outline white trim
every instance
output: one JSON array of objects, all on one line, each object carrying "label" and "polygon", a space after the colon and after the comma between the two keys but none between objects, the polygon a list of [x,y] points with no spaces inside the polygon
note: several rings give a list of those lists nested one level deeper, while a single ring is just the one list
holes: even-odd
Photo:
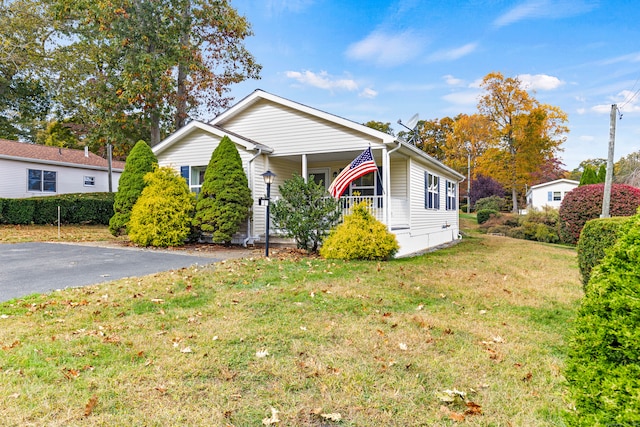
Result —
[{"label": "white trim", "polygon": [[321,167],[319,168],[312,168],[308,169],[306,174],[302,176],[304,176],[305,181],[307,181],[309,176],[314,175],[316,174],[314,173],[320,173],[325,174],[327,178],[324,183],[325,188],[328,189],[329,186],[332,179],[331,174],[331,168],[329,167]]}]

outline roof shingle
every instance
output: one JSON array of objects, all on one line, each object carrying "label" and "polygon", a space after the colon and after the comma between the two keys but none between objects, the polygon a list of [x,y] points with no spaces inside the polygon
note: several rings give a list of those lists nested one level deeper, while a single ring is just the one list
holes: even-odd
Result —
[{"label": "roof shingle", "polygon": [[[41,145],[0,139],[0,157],[6,158],[25,159],[29,159],[52,162],[64,163],[95,167],[108,168],[108,161],[90,151],[86,156],[84,151],[80,150]],[[124,169],[125,162],[119,161],[112,161],[112,169]]]}]

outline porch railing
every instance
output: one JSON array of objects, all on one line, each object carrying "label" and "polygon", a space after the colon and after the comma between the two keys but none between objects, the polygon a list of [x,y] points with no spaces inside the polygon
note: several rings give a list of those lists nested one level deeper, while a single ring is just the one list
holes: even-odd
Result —
[{"label": "porch railing", "polygon": [[353,207],[359,203],[364,201],[368,202],[368,210],[374,217],[380,221],[384,221],[383,196],[344,196],[339,199],[339,204],[342,214],[341,222],[345,215],[350,215],[353,211]]}]

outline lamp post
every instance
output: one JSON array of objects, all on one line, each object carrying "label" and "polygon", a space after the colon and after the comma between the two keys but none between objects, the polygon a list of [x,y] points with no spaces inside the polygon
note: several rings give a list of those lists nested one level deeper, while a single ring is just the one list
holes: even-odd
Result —
[{"label": "lamp post", "polygon": [[269,255],[269,248],[270,210],[270,195],[271,185],[273,182],[276,175],[269,170],[267,170],[262,176],[266,185],[266,197],[261,200],[266,200],[266,228],[265,251],[265,256],[268,257]]}]

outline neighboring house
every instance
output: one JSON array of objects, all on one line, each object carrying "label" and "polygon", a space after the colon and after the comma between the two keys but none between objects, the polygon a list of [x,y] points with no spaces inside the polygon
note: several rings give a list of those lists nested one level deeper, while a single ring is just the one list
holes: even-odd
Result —
[{"label": "neighboring house", "polygon": [[540,210],[545,206],[547,206],[559,209],[562,201],[567,193],[578,187],[579,182],[577,181],[566,179],[559,179],[557,180],[532,186],[526,193],[527,205],[530,210],[531,208]]},{"label": "neighboring house", "polygon": [[400,245],[399,257],[449,242],[459,237],[458,203],[458,184],[465,178],[417,148],[390,135],[340,117],[262,91],[258,89],[207,124],[193,121],[152,148],[161,166],[172,166],[185,178],[194,192],[199,191],[211,153],[225,134],[235,143],[239,151],[254,199],[253,214],[234,241],[238,243],[265,241],[265,206],[258,203],[258,199],[266,194],[266,188],[261,174],[269,170],[276,174],[271,194],[273,200],[279,197],[278,186],[296,174],[313,179],[328,188],[334,177],[368,147],[372,150],[378,170],[362,177],[350,185],[341,199],[345,214],[358,201],[365,199],[370,201],[373,214],[395,234]]},{"label": "neighboring house", "polygon": [[[76,150],[0,139],[0,198],[22,198],[72,193],[95,192],[107,192],[109,188],[109,182],[108,161],[87,150]],[[112,165],[112,191],[117,191],[118,180],[124,168],[124,162],[114,161]]]}]

